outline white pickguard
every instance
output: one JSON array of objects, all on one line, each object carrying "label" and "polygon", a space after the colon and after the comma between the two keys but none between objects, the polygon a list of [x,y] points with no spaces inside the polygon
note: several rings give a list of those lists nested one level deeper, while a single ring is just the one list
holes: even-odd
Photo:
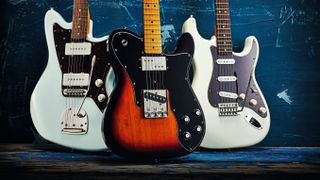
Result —
[{"label": "white pickguard", "polygon": [[[257,144],[264,139],[268,132],[270,127],[270,113],[268,107],[266,107],[268,116],[263,118],[247,107],[237,116],[229,116],[227,117],[219,116],[218,108],[212,107],[208,99],[208,90],[213,71],[213,61],[210,47],[216,46],[216,40],[214,36],[210,41],[202,38],[197,29],[196,21],[192,16],[184,23],[182,33],[186,32],[191,34],[195,43],[195,49],[193,65],[194,71],[194,76],[192,84],[193,89],[203,109],[206,121],[206,133],[201,145],[202,147],[215,149],[234,148],[246,147]],[[258,43],[255,37],[251,36],[246,39],[244,50],[240,53],[234,53],[234,55],[240,56],[244,56],[248,54],[252,48],[254,41],[257,46]],[[247,119],[248,115],[251,115],[259,121],[263,128],[259,129],[248,123]],[[253,68],[252,77],[256,84],[255,73],[255,64]],[[261,97],[266,105],[267,104],[263,96]],[[262,92],[258,86],[257,86],[258,91]],[[257,52],[257,59],[259,55],[259,51]]]},{"label": "white pickguard", "polygon": [[[80,135],[66,134],[61,132],[61,128],[60,126],[62,114],[66,111],[66,105],[70,106],[79,107],[83,99],[84,98],[65,98],[61,92],[61,84],[62,74],[57,56],[54,40],[53,31],[53,27],[54,23],[57,23],[65,29],[72,29],[72,23],[67,23],[55,10],[50,10],[46,13],[45,20],[45,30],[49,53],[49,59],[45,70],[35,88],[32,95],[31,100],[30,109],[33,122],[37,130],[42,137],[50,141],[66,147],[82,150],[93,151],[103,150],[107,149],[104,139],[103,130],[102,131],[105,109],[102,113],[95,103],[92,98],[86,98],[82,108],[86,111],[88,118],[88,129],[87,133]],[[113,89],[114,74],[112,68],[107,74],[105,87],[109,97]],[[108,39],[108,36],[96,39],[92,37],[92,22],[90,22],[91,28],[90,32],[87,38],[89,41],[96,42],[100,42]]]}]

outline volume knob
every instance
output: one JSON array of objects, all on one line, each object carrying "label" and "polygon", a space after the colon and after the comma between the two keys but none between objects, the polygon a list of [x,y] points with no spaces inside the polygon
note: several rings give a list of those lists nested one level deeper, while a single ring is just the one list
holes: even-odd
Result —
[{"label": "volume knob", "polygon": [[96,87],[101,87],[103,85],[103,81],[101,79],[97,79],[95,82]]},{"label": "volume knob", "polygon": [[190,117],[186,115],[185,115],[181,118],[185,123],[189,123],[190,121]]},{"label": "volume knob", "polygon": [[98,101],[101,102],[105,102],[106,98],[107,97],[103,94],[100,94],[98,97]]},{"label": "volume knob", "polygon": [[191,133],[190,132],[186,132],[185,131],[184,136],[186,139],[190,139],[191,137]]},{"label": "volume knob", "polygon": [[195,108],[194,113],[197,117],[201,116],[202,113],[200,109],[196,109]]}]

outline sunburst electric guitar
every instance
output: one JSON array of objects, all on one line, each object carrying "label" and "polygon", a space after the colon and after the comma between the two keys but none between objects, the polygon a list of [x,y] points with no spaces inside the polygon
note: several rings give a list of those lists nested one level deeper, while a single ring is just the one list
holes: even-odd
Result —
[{"label": "sunburst electric guitar", "polygon": [[181,36],[177,49],[174,54],[168,55],[163,54],[162,49],[160,25],[159,0],[143,0],[144,14],[144,36],[140,37],[134,33],[126,30],[117,30],[110,35],[110,51],[114,61],[114,69],[117,81],[114,92],[111,96],[109,105],[107,109],[107,115],[110,119],[105,120],[105,134],[106,142],[113,152],[119,155],[134,158],[163,158],[179,156],[192,152],[200,144],[205,132],[205,122],[200,105],[192,90],[188,76],[194,49],[192,37],[187,33]]},{"label": "sunburst electric guitar", "polygon": [[259,52],[259,47],[257,39],[252,36],[246,39],[244,50],[240,53],[233,53],[232,46],[229,2],[226,0],[215,0],[216,18],[216,36],[209,40],[203,39],[198,33],[195,20],[192,16],[184,23],[183,32],[187,32],[191,34],[195,42],[194,65],[194,76],[192,84],[193,89],[199,100],[204,112],[207,130],[203,141],[201,147],[218,149],[227,148],[236,148],[250,146],[262,141],[268,133],[270,126],[270,115],[268,107],[255,78],[255,68],[258,60]]},{"label": "sunburst electric guitar", "polygon": [[108,64],[109,55],[106,53],[108,36],[97,39],[92,37],[92,23],[90,20],[87,0],[74,0],[73,23],[67,23],[58,13],[53,10],[49,10],[45,17],[45,30],[49,53],[49,60],[44,72],[37,84],[33,92],[31,99],[31,114],[33,122],[37,130],[42,137],[52,142],[68,147],[76,149],[94,151],[107,149],[104,140],[102,129],[108,97],[112,90],[113,86],[113,76]]}]

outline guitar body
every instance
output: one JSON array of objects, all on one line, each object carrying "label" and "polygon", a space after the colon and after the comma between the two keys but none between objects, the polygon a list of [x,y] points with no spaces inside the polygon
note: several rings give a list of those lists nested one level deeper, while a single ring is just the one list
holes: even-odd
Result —
[{"label": "guitar body", "polygon": [[[220,116],[217,102],[219,98],[217,94],[219,85],[217,81],[218,75],[218,70],[216,62],[217,56],[216,40],[214,36],[211,40],[207,40],[201,37],[197,30],[196,21],[192,16],[184,23],[183,32],[187,32],[191,34],[195,43],[195,52],[193,61],[194,75],[192,87],[203,109],[206,120],[206,133],[201,146],[205,148],[217,149],[232,148],[238,148],[245,147],[257,144],[265,138],[270,128],[270,113],[266,102],[255,78],[255,68],[258,60],[259,52],[259,46],[255,37],[247,37],[244,50],[240,53],[233,53],[236,62],[235,67],[235,73],[237,76],[237,85],[239,94],[245,94],[246,96],[245,100],[239,101],[239,105],[243,107],[239,113],[235,116]],[[257,105],[253,106],[249,103],[251,99],[256,99]],[[258,111],[262,106],[266,111],[263,115]]]},{"label": "guitar body", "polygon": [[[193,41],[190,35],[186,34],[181,37],[178,49],[173,55],[164,55],[167,59],[167,70],[161,75],[164,86],[168,93],[168,117],[164,118],[149,119],[144,116],[143,111],[144,105],[142,95],[147,83],[146,77],[149,78],[156,76],[160,77],[160,72],[147,73],[141,70],[141,58],[144,54],[143,38],[139,37],[134,33],[124,30],[119,30],[114,32],[110,36],[110,50],[114,60],[113,65],[117,81],[114,92],[112,93],[107,111],[107,117],[112,117],[105,120],[105,135],[106,141],[111,150],[117,154],[122,156],[141,159],[154,158],[166,158],[184,155],[194,150],[200,143],[203,137],[204,133],[205,122],[202,113],[197,116],[194,112],[196,109],[202,111],[189,83],[188,73],[191,65],[191,56],[193,53]],[[186,115],[190,116],[191,122],[185,123],[181,118]],[[194,128],[198,126],[204,127],[202,132],[196,132]],[[185,138],[186,132],[190,132],[191,138]],[[157,82],[154,87],[160,86]]]},{"label": "guitar body", "polygon": [[[92,53],[80,60],[87,63],[82,64],[84,67],[78,72],[90,73],[92,55],[96,55],[95,65],[92,72],[92,76],[90,84],[90,89],[81,109],[81,113],[86,117],[86,121],[79,117],[78,119],[72,119],[71,114],[65,113],[70,109],[76,110],[80,107],[84,97],[67,97],[63,94],[62,87],[62,81],[63,73],[68,70],[65,67],[67,60],[71,58],[65,55],[65,44],[70,42],[70,33],[72,24],[65,22],[61,16],[54,10],[49,10],[46,15],[45,20],[45,30],[49,53],[49,58],[48,63],[43,73],[34,90],[31,98],[30,109],[33,122],[40,135],[47,140],[63,146],[80,150],[95,151],[108,149],[104,141],[104,136],[102,130],[103,122],[105,115],[105,110],[107,105],[106,101],[102,102],[97,100],[97,96],[101,94],[107,97],[111,93],[113,86],[114,76],[107,63],[109,56],[106,52],[107,42],[108,37],[97,39],[93,38],[91,32],[86,41],[92,43]],[[105,83],[100,87],[95,86],[95,79],[102,79]],[[73,124],[75,129],[70,128],[63,132],[64,127],[68,127]],[[84,131],[77,131],[83,127],[87,127],[82,129]]]}]

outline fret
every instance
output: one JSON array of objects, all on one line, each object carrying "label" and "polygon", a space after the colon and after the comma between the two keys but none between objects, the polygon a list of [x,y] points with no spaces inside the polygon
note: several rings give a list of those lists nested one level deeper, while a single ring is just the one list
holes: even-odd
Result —
[{"label": "fret", "polygon": [[160,13],[160,7],[159,0],[145,0],[143,1],[144,15],[144,49],[146,54],[161,54],[162,52],[161,28]]},{"label": "fret", "polygon": [[230,17],[229,0],[215,0],[216,24],[215,22],[216,26],[217,46],[218,56],[225,57],[232,57],[232,41],[231,28]]},{"label": "fret", "polygon": [[74,0],[73,17],[72,23],[72,27],[71,38],[74,40],[81,40],[86,39],[88,32],[89,23],[88,19],[89,17],[89,13],[88,0]]}]

